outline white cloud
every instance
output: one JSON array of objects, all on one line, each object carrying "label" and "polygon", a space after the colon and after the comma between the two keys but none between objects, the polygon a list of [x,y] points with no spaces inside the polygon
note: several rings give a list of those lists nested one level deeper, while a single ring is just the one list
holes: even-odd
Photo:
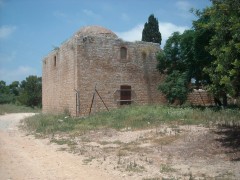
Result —
[{"label": "white cloud", "polygon": [[84,9],[83,12],[84,14],[92,18],[96,19],[100,19],[102,17],[100,15],[95,13],[91,10],[87,9]]},{"label": "white cloud", "polygon": [[177,31],[181,33],[182,33],[186,30],[190,28],[186,26],[178,26],[174,24],[167,22],[160,23],[159,21],[159,29],[161,33],[162,37],[162,46],[161,44],[162,48],[164,46],[166,41],[168,38],[168,37],[172,35],[172,33]]},{"label": "white cloud", "polygon": [[4,39],[9,37],[16,29],[16,26],[10,26],[4,25],[0,27],[0,39]]},{"label": "white cloud", "polygon": [[144,25],[142,24],[140,24],[131,29],[127,31],[123,32],[117,32],[115,33],[119,36],[118,37],[123,39],[124,40],[133,42],[134,41],[140,41],[142,36],[142,32]]},{"label": "white cloud", "polygon": [[[160,23],[159,21],[159,29],[161,33],[162,37],[162,43],[161,44],[162,48],[165,44],[165,43],[169,36],[171,36],[172,33],[177,31],[181,33],[185,32],[183,31],[190,28],[186,26],[178,26],[174,24],[168,22],[164,22]],[[120,39],[121,38],[124,40],[132,42],[136,41],[140,41],[142,36],[142,32],[144,25],[142,24],[140,24],[127,31],[123,32],[116,32],[116,33]]]},{"label": "white cloud", "polygon": [[0,71],[0,79],[4,81],[8,84],[14,81],[21,81],[23,80],[30,75],[37,75],[37,70],[31,67],[27,66],[20,66],[15,69],[10,70],[5,68],[1,68]]},{"label": "white cloud", "polygon": [[191,4],[187,1],[185,1],[181,0],[183,1],[179,1],[176,3],[176,7],[180,10],[185,11],[189,11],[191,9],[192,5],[193,4]]}]

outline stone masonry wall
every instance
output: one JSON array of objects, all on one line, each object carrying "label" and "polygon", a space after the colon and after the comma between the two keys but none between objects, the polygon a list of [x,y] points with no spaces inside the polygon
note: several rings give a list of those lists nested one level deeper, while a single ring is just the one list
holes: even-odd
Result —
[{"label": "stone masonry wall", "polygon": [[74,90],[76,82],[75,71],[75,60],[76,50],[74,44],[75,40],[73,39],[63,44],[59,49],[58,49],[50,53],[43,61],[42,85],[43,84],[42,90],[43,96],[42,94],[43,112],[46,113],[58,113],[69,112],[74,115],[75,111],[75,94]]},{"label": "stone masonry wall", "polygon": [[[135,43],[125,42],[119,39],[109,38],[102,38],[94,36],[86,36],[84,37],[79,37],[77,41],[77,58],[78,66],[77,64],[78,72],[78,89],[80,92],[80,115],[87,115],[89,112],[95,87],[109,109],[120,107],[118,102],[120,98],[119,90],[121,85],[127,85],[131,86],[133,99],[135,104],[139,104],[160,103],[165,101],[165,99],[157,89],[157,85],[161,82],[161,77],[156,68],[157,62],[155,56],[157,51],[160,51],[159,44],[138,42]],[[96,94],[92,108],[92,112],[95,112],[107,109]],[[120,48],[124,46],[127,50],[127,59],[120,59]]]},{"label": "stone masonry wall", "polygon": [[197,105],[206,106],[214,105],[214,101],[213,96],[206,91],[204,91],[194,90],[193,92],[189,93],[187,100],[187,102],[188,102],[193,105]]}]

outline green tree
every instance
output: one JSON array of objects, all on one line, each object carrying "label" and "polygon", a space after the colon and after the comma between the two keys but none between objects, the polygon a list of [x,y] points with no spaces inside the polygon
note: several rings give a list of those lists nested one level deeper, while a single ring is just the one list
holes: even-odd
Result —
[{"label": "green tree", "polygon": [[201,24],[206,24],[210,19],[210,17],[205,15],[202,15],[198,20],[193,23],[194,31],[195,29],[195,34],[193,46],[194,55],[195,69],[195,77],[197,86],[199,86],[201,84],[207,85],[211,83],[208,73],[204,72],[203,69],[210,66],[213,60],[213,56],[208,52],[207,48],[214,33],[213,29],[206,29],[198,25]]},{"label": "green tree", "polygon": [[0,93],[9,93],[9,90],[7,84],[6,86],[6,82],[1,80],[0,83]]},{"label": "green tree", "polygon": [[182,63],[180,59],[180,40],[181,36],[179,32],[174,32],[168,39],[164,47],[163,52],[158,53],[157,55],[158,63],[157,67],[160,72],[162,73],[171,74],[174,70],[178,70],[181,71],[182,65]]},{"label": "green tree", "polygon": [[162,38],[161,34],[159,30],[159,26],[158,21],[154,16],[155,15],[151,14],[148,19],[148,22],[145,23],[144,28],[142,32],[142,41],[158,43],[161,45]]},{"label": "green tree", "polygon": [[180,53],[181,71],[182,73],[186,73],[189,82],[193,77],[195,80],[198,73],[196,67],[196,62],[194,56],[194,51],[193,47],[195,34],[194,30],[186,30],[180,37]]},{"label": "green tree", "polygon": [[9,86],[10,92],[16,96],[20,95],[19,94],[20,89],[20,85],[19,81],[16,81],[12,82]]},{"label": "green tree", "polygon": [[[200,54],[197,48],[201,47],[203,50],[209,41],[203,42],[200,47],[197,43],[204,34],[205,33],[198,35],[196,30],[192,29],[193,30],[185,30],[183,34],[181,34],[178,32],[174,32],[168,39],[164,47],[163,52],[161,52],[157,55],[158,63],[157,67],[160,72],[166,74],[167,76],[163,84],[167,83],[168,87],[172,83],[174,83],[170,86],[174,87],[174,86],[178,87],[180,92],[177,93],[182,97],[180,103],[182,100],[186,100],[187,95],[191,90],[190,85],[192,78],[197,82],[205,83],[209,79],[204,75],[203,71],[205,60],[208,60],[208,57],[205,57],[206,55],[205,50],[204,52],[205,54]],[[178,82],[186,82],[184,83],[179,83],[174,85],[175,81],[169,81],[168,78],[173,79],[171,78],[177,77],[175,71],[177,71],[179,76]],[[164,92],[165,88],[159,88],[164,93],[173,93],[171,97],[181,98],[175,95],[175,91]],[[168,94],[167,97],[170,97],[170,94]],[[171,99],[169,102],[173,102]],[[171,73],[175,72],[174,74]]]},{"label": "green tree", "polygon": [[28,106],[33,107],[37,106],[40,107],[42,103],[42,81],[41,77],[34,76],[30,76],[25,79],[27,80],[23,80],[20,85],[21,89],[20,95],[18,99],[20,102],[21,103]]},{"label": "green tree", "polygon": [[164,48],[163,53],[158,54],[158,68],[161,73],[165,73],[168,77],[173,71],[179,71],[179,73],[186,73],[187,80],[194,78],[198,85],[208,85],[209,89],[213,92],[215,99],[223,99],[222,105],[227,106],[227,95],[235,97],[240,96],[240,17],[240,0],[212,0],[212,6],[207,8],[201,12],[196,10],[196,15],[200,16],[197,21],[193,22],[193,30],[185,31],[182,35],[175,33],[168,39]]},{"label": "green tree", "polygon": [[0,83],[0,104],[12,103],[11,102],[13,101],[14,97],[10,92],[9,86],[6,85],[6,82],[1,80]]},{"label": "green tree", "polygon": [[177,99],[181,105],[187,98],[187,95],[189,91],[188,86],[192,76],[190,71],[192,66],[191,61],[193,57],[192,45],[193,43],[193,31],[185,31],[183,35],[178,32],[174,32],[168,39],[164,47],[163,52],[161,52],[157,55],[158,63],[157,67],[160,72],[166,74],[166,77],[162,84],[159,85],[159,89],[167,98],[169,103],[174,103]]},{"label": "green tree", "polygon": [[223,97],[223,105],[226,106],[227,104],[227,94],[235,97],[239,96],[240,88],[240,17],[240,0],[212,0],[212,6],[204,10],[201,17],[204,16],[208,16],[211,18],[206,23],[198,24],[202,29],[209,30],[213,30],[214,34],[211,38],[207,49],[213,58],[213,61],[210,66],[205,67],[205,72],[209,75],[211,82],[209,89],[214,93],[216,97]]},{"label": "green tree", "polygon": [[186,75],[186,73],[182,73],[178,71],[174,70],[172,73],[167,76],[166,77],[164,82],[159,85],[159,90],[164,93],[169,103],[173,103],[177,100],[179,101],[180,105],[182,104],[186,101],[188,92],[188,83]]}]

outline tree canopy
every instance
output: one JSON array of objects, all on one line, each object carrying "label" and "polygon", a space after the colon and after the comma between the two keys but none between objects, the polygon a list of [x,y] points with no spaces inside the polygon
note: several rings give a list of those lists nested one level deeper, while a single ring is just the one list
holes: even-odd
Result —
[{"label": "tree canopy", "polygon": [[175,100],[178,100],[181,105],[187,98],[187,95],[189,91],[188,84],[192,78],[196,75],[194,69],[194,63],[193,58],[194,54],[193,50],[193,46],[194,30],[186,30],[182,35],[178,32],[174,32],[168,39],[166,43],[162,52],[157,55],[158,63],[157,67],[160,72],[166,74],[166,77],[163,83],[159,85],[159,90],[163,92],[170,103],[174,103]]},{"label": "tree canopy", "polygon": [[11,103],[15,103],[24,105],[32,107],[36,107],[34,106],[40,107],[42,103],[42,82],[41,77],[34,76],[30,76],[25,79],[20,83],[17,81],[12,82],[10,85],[6,85],[6,82],[2,81],[0,81],[0,104]]},{"label": "tree canopy", "polygon": [[25,79],[27,80],[23,80],[21,83],[21,87],[22,91],[20,95],[19,100],[22,104],[24,104],[28,106],[34,107],[35,106],[41,106],[42,98],[42,81],[41,77],[34,76],[30,76]]},{"label": "tree canopy", "polygon": [[210,17],[209,21],[198,25],[202,28],[208,31],[209,29],[214,31],[214,33],[210,40],[209,45],[207,48],[209,52],[213,58],[211,65],[205,67],[205,72],[209,74],[211,82],[210,86],[210,90],[217,96],[221,96],[221,94],[228,94],[235,97],[239,96],[240,88],[240,17],[240,0],[212,0],[212,6],[204,10],[201,17],[204,16],[208,16]]},{"label": "tree canopy", "polygon": [[168,100],[169,103],[174,103],[177,99],[180,104],[183,104],[187,98],[188,90],[189,92],[188,87],[187,74],[185,73],[180,73],[180,71],[175,70],[170,74],[168,75],[163,83],[158,86],[159,90],[163,92]]},{"label": "tree canopy", "polygon": [[[223,98],[223,105],[227,106],[227,95],[235,97],[240,97],[240,17],[240,1],[236,0],[212,0],[212,5],[202,11],[197,10],[196,14],[199,18],[193,24],[192,30],[188,30],[181,34],[177,32],[172,34],[167,41],[162,52],[157,55],[157,58],[159,62],[157,67],[161,73],[165,73],[169,77],[165,78],[174,77],[173,71],[176,75],[176,70],[179,74],[178,78],[182,73],[189,83],[191,79],[195,79],[197,87],[204,86],[213,93],[215,98]],[[187,84],[182,83],[183,87]],[[171,82],[176,84],[173,80]]]},{"label": "tree canopy", "polygon": [[161,45],[162,38],[161,34],[159,30],[159,26],[158,21],[154,16],[155,15],[151,14],[148,19],[148,22],[145,23],[144,28],[142,32],[142,41],[158,43]]}]

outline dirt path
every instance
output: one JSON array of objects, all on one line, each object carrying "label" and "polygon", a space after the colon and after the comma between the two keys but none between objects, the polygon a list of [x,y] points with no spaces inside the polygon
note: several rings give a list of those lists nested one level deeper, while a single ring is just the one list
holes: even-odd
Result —
[{"label": "dirt path", "polygon": [[57,151],[56,145],[47,143],[50,141],[41,139],[36,139],[31,136],[27,136],[18,130],[17,126],[20,120],[26,117],[34,114],[28,113],[18,113],[16,114],[9,114],[0,116],[0,179],[2,180],[15,179],[13,180],[30,179],[52,179],[50,180],[59,179],[57,180],[66,179],[82,179],[80,180],[89,179],[97,180],[106,179],[118,179],[118,177],[115,177],[100,169],[86,165],[82,165],[82,157],[67,152],[61,151]]},{"label": "dirt path", "polygon": [[[27,116],[34,115],[30,113],[20,113],[0,116],[0,180],[27,180],[31,179],[70,180],[74,179],[89,180],[93,179],[116,180],[120,179],[129,180],[158,179],[172,179],[189,180],[191,176],[196,180],[207,179],[219,179],[240,180],[240,156],[239,139],[240,129],[224,127],[223,128],[198,126],[194,125],[188,126],[181,125],[171,127],[167,125],[162,125],[153,129],[138,130],[132,131],[127,130],[117,131],[113,129],[103,129],[91,131],[73,137],[66,134],[56,134],[51,138],[52,144],[48,138],[44,139],[37,139],[31,135],[28,136],[17,128],[20,120]],[[74,142],[74,146],[60,145],[56,142],[63,142],[61,141]]]}]

